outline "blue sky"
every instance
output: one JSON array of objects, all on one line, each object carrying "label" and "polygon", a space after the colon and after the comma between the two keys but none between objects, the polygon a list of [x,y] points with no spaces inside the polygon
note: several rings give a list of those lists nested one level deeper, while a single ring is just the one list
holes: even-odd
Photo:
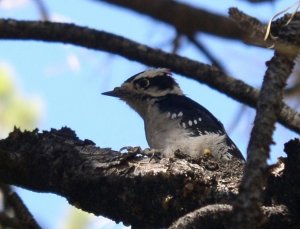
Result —
[{"label": "blue sky", "polygon": [[[118,149],[124,146],[135,146],[148,147],[145,139],[142,120],[122,102],[112,98],[102,96],[101,92],[109,90],[119,85],[130,76],[147,68],[141,64],[107,53],[90,50],[69,45],[31,41],[0,41],[0,62],[10,66],[13,71],[14,77],[24,95],[29,98],[37,98],[40,103],[40,114],[39,129],[46,130],[68,126],[75,130],[79,137],[93,140],[98,146]],[[117,34],[151,46],[161,48],[167,51],[171,50],[171,42],[174,37],[174,30],[166,25],[124,9],[105,4],[100,4],[92,0],[78,0],[74,5],[74,0],[50,1],[44,0],[52,18]],[[265,62],[271,58],[273,52],[231,41],[225,41],[203,33],[199,37],[219,60],[225,60],[225,66],[230,75],[239,78],[256,87],[261,84],[265,69]],[[182,77],[174,75],[186,94],[206,107],[224,123],[225,129],[235,125],[235,118],[240,108],[240,104],[208,87]],[[63,228],[61,223],[68,212],[68,205],[64,198],[51,194],[40,194],[19,189],[20,194],[33,213],[44,228]],[[295,1],[283,0],[273,5],[269,4],[263,4],[255,7],[243,1],[201,1],[191,0],[186,2],[226,15],[229,7],[234,6],[265,21],[281,10],[292,4]],[[33,20],[39,19],[39,14],[33,2],[28,0],[18,0],[19,6],[9,9],[5,9],[0,5],[0,14],[2,18],[11,18]],[[242,151],[245,153],[254,116],[254,110],[248,109],[230,135]],[[277,144],[272,147],[272,161],[281,154],[285,142],[297,135],[278,125],[274,139]],[[184,40],[179,54],[199,61],[208,63],[205,57],[190,44]],[[117,226],[101,218],[101,228],[123,228],[122,224]]]}]

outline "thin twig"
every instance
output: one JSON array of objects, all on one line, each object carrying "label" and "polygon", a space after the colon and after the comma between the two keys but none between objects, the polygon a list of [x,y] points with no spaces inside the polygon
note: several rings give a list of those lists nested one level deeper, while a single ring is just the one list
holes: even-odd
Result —
[{"label": "thin twig", "polygon": [[35,2],[38,9],[40,13],[41,17],[43,21],[49,21],[50,19],[48,10],[43,0],[34,0],[34,2]]},{"label": "thin twig", "polygon": [[173,43],[172,52],[174,54],[176,54],[181,46],[183,35],[181,33],[177,32],[173,40],[172,45]]},{"label": "thin twig", "polygon": [[217,67],[221,71],[225,73],[226,73],[225,69],[220,62],[220,61],[217,60],[205,45],[204,45],[193,36],[187,36],[190,41],[205,55],[212,64],[213,65]]}]

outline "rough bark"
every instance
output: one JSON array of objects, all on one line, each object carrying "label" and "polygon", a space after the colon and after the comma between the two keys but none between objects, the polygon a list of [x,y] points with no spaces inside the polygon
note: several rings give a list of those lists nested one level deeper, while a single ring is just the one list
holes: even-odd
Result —
[{"label": "rough bark", "polygon": [[281,158],[277,165],[272,168],[271,169],[274,175],[268,178],[268,184],[267,189],[265,193],[265,203],[276,203],[280,202],[285,204],[296,217],[300,220],[300,175],[300,138],[292,140],[285,144],[284,150],[288,156],[287,158]]},{"label": "rough bark", "polygon": [[[164,227],[169,225],[180,217],[192,211],[211,204],[232,204],[236,197],[244,165],[237,161],[233,161],[226,163],[221,163],[210,158],[202,158],[197,163],[175,158],[151,159],[128,153],[122,154],[111,149],[96,147],[92,141],[78,139],[73,131],[67,128],[57,130],[45,131],[41,133],[36,131],[28,132],[21,132],[16,128],[8,138],[0,141],[0,181],[15,185],[35,191],[55,193],[65,197],[70,203],[85,211],[111,218],[117,222],[121,221],[136,227],[153,228]],[[288,203],[278,199],[277,189],[270,187],[273,191],[271,205],[269,200],[265,202],[270,207]],[[284,216],[284,220],[289,219],[289,226],[296,222],[289,210]],[[282,215],[279,210],[278,214],[274,213],[275,220],[269,223],[276,225],[280,220]],[[281,184],[288,181],[280,178]],[[298,184],[293,184],[295,189]]]},{"label": "rough bark", "polygon": [[[190,229],[195,229],[199,228],[204,229],[223,229],[230,228],[230,219],[234,216],[232,212],[232,206],[225,204],[216,204],[212,205],[209,205],[202,208],[196,210],[180,218],[169,227],[169,229],[183,229],[181,228]],[[274,207],[262,207],[261,211],[268,216],[268,220],[266,222],[261,228],[268,229],[281,229],[287,227],[291,228],[298,225],[292,225],[290,221],[291,217],[289,212],[287,208],[283,205],[279,205]]]},{"label": "rough bark", "polygon": [[242,174],[243,165],[239,161],[228,164],[222,164],[204,158],[201,165],[190,163],[181,159],[165,159],[149,162],[149,158],[145,158],[117,152],[110,149],[97,148],[90,140],[80,141],[70,129],[64,128],[58,131],[53,130],[39,134],[35,131],[22,133],[18,130],[14,130],[7,139],[0,141],[0,180],[5,183],[17,185],[31,190],[43,192],[52,192],[66,197],[69,202],[77,207],[89,212],[111,218],[117,222],[121,221],[136,226],[144,226],[159,227],[168,225],[180,216],[201,206],[215,202],[230,203],[237,193],[237,187]]},{"label": "rough bark", "polygon": [[[282,106],[283,92],[288,77],[292,72],[294,64],[293,62],[299,51],[299,43],[298,39],[300,23],[299,22],[300,17],[298,13],[291,22],[288,22],[292,15],[287,15],[281,19],[272,24],[269,36],[269,40],[273,45],[277,51],[272,59],[267,63],[268,69],[265,75],[264,80],[257,105],[257,112],[249,143],[247,155],[247,161],[244,176],[241,185],[239,197],[234,209],[234,228],[257,228],[263,223],[264,217],[261,210],[261,205],[263,190],[266,186],[266,181],[267,175],[266,171],[267,167],[267,160],[269,157],[270,146],[272,143],[272,135],[275,128],[275,124]],[[245,26],[250,27],[251,34],[255,37],[263,37],[263,28],[256,19],[244,14],[233,7],[230,11],[231,16],[237,21],[241,27]]]},{"label": "rough bark", "polygon": [[258,45],[263,42],[264,42],[266,46],[275,50],[279,53],[284,55],[290,58],[295,58],[295,56],[299,55],[300,49],[300,13],[296,13],[295,15],[290,14],[286,14],[281,18],[271,23],[270,31],[267,33],[267,27],[257,20],[257,19],[246,14],[236,8],[230,8],[229,11],[230,16],[233,18],[239,27],[244,30],[245,34],[252,39],[254,43]]},{"label": "rough bark", "polygon": [[[227,76],[221,71],[214,67],[173,54],[167,53],[157,49],[154,49],[119,36],[104,32],[64,23],[36,22],[9,20],[0,20],[0,39],[15,39],[36,40],[58,42],[67,43],[82,46],[88,48],[110,52],[147,65],[157,67],[165,67],[170,68],[174,72],[195,80],[201,83],[204,83],[222,93],[224,93],[234,99],[251,107],[255,107],[258,97],[259,91],[240,80]],[[300,134],[300,114],[285,104],[284,103],[278,120],[281,124],[294,131]]]},{"label": "rough bark", "polygon": [[275,53],[274,57],[268,62],[268,66],[260,94],[257,107],[257,111],[247,151],[247,161],[245,169],[245,173],[241,184],[240,193],[234,210],[235,214],[234,222],[235,228],[257,228],[262,223],[263,217],[261,210],[261,205],[263,190],[266,185],[266,179],[267,159],[269,158],[270,146],[273,142],[272,137],[276,121],[282,106],[283,90],[289,75],[291,74],[293,67],[293,59],[290,59],[285,56]]}]

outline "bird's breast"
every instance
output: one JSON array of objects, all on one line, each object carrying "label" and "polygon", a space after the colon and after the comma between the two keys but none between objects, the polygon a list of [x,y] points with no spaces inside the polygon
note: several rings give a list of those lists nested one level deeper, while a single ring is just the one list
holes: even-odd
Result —
[{"label": "bird's breast", "polygon": [[159,149],[163,149],[167,147],[170,142],[171,141],[175,141],[179,138],[184,136],[184,130],[180,128],[179,124],[179,120],[172,120],[168,114],[169,113],[163,113],[159,112],[158,108],[152,107],[150,107],[148,113],[152,115],[151,116],[147,116],[144,120],[146,137],[149,145],[152,148]]}]

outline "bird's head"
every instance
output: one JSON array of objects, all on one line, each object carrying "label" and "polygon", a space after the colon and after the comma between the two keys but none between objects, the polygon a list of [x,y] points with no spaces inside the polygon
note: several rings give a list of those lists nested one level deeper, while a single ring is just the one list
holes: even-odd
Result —
[{"label": "bird's head", "polygon": [[144,71],[133,76],[127,79],[120,87],[116,87],[111,91],[105,92],[101,94],[109,96],[117,97],[123,100],[139,113],[141,112],[141,106],[153,99],[165,96],[171,94],[183,95],[183,94],[179,86],[171,75],[170,69],[161,68],[157,69],[152,69]]},{"label": "bird's head", "polygon": [[179,86],[171,75],[170,69],[160,68],[158,69],[153,69],[144,71],[137,74],[129,78],[119,87],[115,87],[114,90],[102,93],[104,95],[112,96],[117,97],[125,101],[129,99],[133,96],[138,97],[159,97],[164,96],[168,94],[175,94],[182,95],[182,92]]}]

